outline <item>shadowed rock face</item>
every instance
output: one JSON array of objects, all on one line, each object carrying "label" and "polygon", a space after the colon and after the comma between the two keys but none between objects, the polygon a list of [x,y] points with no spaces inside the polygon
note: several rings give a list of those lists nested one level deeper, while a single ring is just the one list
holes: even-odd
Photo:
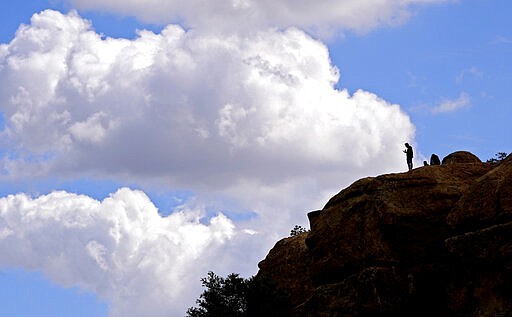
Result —
[{"label": "shadowed rock face", "polygon": [[259,265],[261,274],[271,277],[282,290],[290,294],[294,307],[293,316],[502,316],[512,316],[512,156],[497,165],[484,164],[473,154],[466,152],[456,152],[443,159],[443,165],[421,167],[409,172],[361,179],[331,198],[323,209],[308,213],[311,231],[301,235],[281,240]]}]

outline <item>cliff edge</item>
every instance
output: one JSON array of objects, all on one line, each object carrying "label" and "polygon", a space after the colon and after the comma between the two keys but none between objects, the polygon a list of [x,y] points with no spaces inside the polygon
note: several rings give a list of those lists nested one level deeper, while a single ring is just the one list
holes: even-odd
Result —
[{"label": "cliff edge", "polygon": [[512,155],[498,164],[483,163],[470,152],[455,152],[444,158],[442,165],[421,167],[408,172],[361,179],[331,198],[323,209],[308,213],[311,231],[279,241],[259,265],[259,274],[272,279],[281,290],[289,294],[293,307],[291,315],[298,316],[512,316]]}]

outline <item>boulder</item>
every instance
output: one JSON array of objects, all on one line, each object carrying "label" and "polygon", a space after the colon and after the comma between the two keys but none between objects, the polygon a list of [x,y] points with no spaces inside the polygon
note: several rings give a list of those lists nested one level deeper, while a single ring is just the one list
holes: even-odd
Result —
[{"label": "boulder", "polygon": [[457,203],[447,217],[447,223],[460,229],[480,229],[487,226],[500,223],[507,221],[512,221],[512,154],[505,159],[489,172],[472,184]]},{"label": "boulder", "polygon": [[452,153],[443,158],[442,163],[443,165],[448,164],[452,164],[471,163],[481,163],[481,160],[475,155],[469,152],[465,151],[458,151],[453,153]]}]

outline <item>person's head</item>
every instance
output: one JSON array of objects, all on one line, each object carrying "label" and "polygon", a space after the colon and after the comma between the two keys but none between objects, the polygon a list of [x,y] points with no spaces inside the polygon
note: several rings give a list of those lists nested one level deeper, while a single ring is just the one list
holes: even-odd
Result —
[{"label": "person's head", "polygon": [[408,148],[411,146],[407,143],[405,143],[405,146]]}]

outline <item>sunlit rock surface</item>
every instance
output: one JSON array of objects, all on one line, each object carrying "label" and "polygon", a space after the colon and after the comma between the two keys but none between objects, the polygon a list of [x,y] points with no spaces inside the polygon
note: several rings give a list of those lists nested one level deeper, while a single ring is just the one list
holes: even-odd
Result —
[{"label": "sunlit rock surface", "polygon": [[266,275],[275,281],[279,288],[290,295],[293,306],[292,315],[297,316],[512,316],[512,155],[498,164],[483,163],[470,152],[455,152],[444,158],[442,165],[421,167],[408,172],[361,179],[331,198],[323,209],[308,213],[311,231],[279,241],[260,264],[259,274]]}]

